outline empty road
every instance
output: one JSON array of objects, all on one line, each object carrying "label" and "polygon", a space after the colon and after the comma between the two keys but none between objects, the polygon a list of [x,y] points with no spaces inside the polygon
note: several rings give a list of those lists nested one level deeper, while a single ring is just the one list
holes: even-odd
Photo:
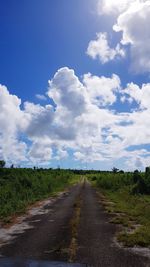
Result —
[{"label": "empty road", "polygon": [[[10,235],[13,237],[8,239],[6,244],[4,244],[5,234],[3,239],[0,240],[1,247],[0,248],[1,259],[0,266],[10,266],[4,264],[3,258],[7,258],[42,261],[46,262],[49,261],[58,262],[79,263],[82,265],[71,265],[73,266],[124,267],[146,267],[150,266],[150,259],[136,254],[129,250],[124,249],[118,246],[113,242],[118,226],[109,223],[110,215],[107,215],[94,188],[86,181],[85,181],[72,187],[68,192],[63,194],[55,200],[44,205],[45,212],[31,215],[24,218],[22,222],[17,225],[16,223]],[[21,232],[17,231],[17,227],[20,227],[21,224],[29,225]],[[3,229],[1,229],[1,236],[3,232]],[[50,265],[55,267],[55,264]],[[64,266],[60,264],[59,266]]]}]

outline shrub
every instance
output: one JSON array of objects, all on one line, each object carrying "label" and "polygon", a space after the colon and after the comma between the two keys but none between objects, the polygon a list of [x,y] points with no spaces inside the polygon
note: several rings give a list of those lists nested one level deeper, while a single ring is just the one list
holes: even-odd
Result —
[{"label": "shrub", "polygon": [[4,168],[6,163],[5,162],[4,160],[0,160],[0,168]]},{"label": "shrub", "polygon": [[133,176],[133,180],[135,184],[133,187],[132,192],[134,194],[150,194],[150,168],[148,167],[146,167],[145,174],[143,177],[137,170],[135,171],[134,172]]},{"label": "shrub", "polygon": [[23,211],[28,204],[41,199],[48,197],[52,193],[63,190],[65,186],[69,184],[72,177],[73,177],[73,172],[66,170],[47,170],[42,169],[38,170],[28,169],[18,169],[12,168],[8,169],[0,169],[0,184],[1,188],[0,193],[0,218],[4,218],[13,214],[13,213]]}]

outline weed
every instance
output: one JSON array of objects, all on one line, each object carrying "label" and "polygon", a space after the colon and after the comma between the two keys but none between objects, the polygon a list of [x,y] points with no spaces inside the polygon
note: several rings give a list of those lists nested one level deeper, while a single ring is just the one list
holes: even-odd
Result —
[{"label": "weed", "polygon": [[9,217],[17,213],[21,213],[25,211],[27,206],[37,201],[48,197],[52,195],[56,195],[56,193],[63,190],[67,186],[74,183],[79,179],[79,176],[68,170],[48,170],[40,169],[36,170],[30,169],[17,169],[11,168],[13,169],[0,169],[0,219],[4,221],[9,220]]}]

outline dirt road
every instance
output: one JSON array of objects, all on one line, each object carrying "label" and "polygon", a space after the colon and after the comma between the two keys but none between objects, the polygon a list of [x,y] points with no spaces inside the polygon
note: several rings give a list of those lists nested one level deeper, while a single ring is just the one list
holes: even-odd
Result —
[{"label": "dirt road", "polygon": [[[137,267],[150,266],[150,259],[133,253],[132,251],[121,248],[113,242],[115,234],[117,230],[117,226],[109,223],[109,215],[106,214],[100,202],[95,189],[87,182],[83,182],[71,188],[68,193],[64,193],[61,197],[43,207],[47,212],[44,214],[36,214],[24,219],[23,223],[27,223],[30,227],[22,232],[24,233],[13,234],[13,239],[7,240],[8,244],[2,245],[0,249],[1,257],[10,258],[17,258],[35,260],[70,262],[77,262],[86,265],[84,266],[113,267]],[[15,224],[15,228],[20,227]],[[4,266],[1,262],[0,266]]]}]

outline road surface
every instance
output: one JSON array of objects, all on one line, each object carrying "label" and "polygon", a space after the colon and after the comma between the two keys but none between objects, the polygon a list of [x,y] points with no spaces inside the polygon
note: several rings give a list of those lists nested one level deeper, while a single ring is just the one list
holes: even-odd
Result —
[{"label": "road surface", "polygon": [[[116,245],[113,240],[118,226],[109,223],[110,217],[106,213],[94,188],[89,183],[85,181],[72,187],[68,192],[63,194],[57,199],[51,203],[47,204],[44,208],[47,212],[43,214],[35,214],[24,219],[24,222],[31,226],[22,233],[15,234],[13,239],[8,241],[8,244],[2,245],[0,249],[1,259],[6,258],[36,260],[36,261],[71,262],[83,264],[83,266],[104,267],[146,267],[150,266],[150,259],[140,255],[136,254],[129,250],[124,249]],[[0,266],[10,266],[8,265],[4,265],[4,261]],[[33,265],[36,266],[43,266],[41,265]]]}]

